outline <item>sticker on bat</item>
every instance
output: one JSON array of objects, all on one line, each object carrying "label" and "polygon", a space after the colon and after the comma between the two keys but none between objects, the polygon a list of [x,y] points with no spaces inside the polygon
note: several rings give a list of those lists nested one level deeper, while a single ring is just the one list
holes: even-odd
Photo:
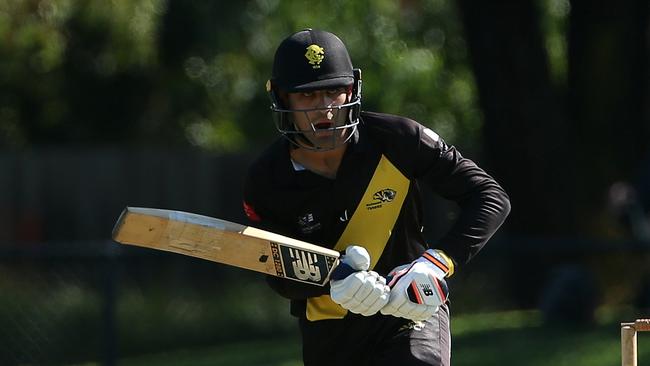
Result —
[{"label": "sticker on bat", "polygon": [[271,252],[273,257],[274,265],[276,271],[276,275],[280,277],[285,277],[284,271],[283,268],[282,259],[280,251],[279,246],[277,243],[271,242],[270,244],[271,248]]},{"label": "sticker on bat", "polygon": [[284,265],[286,277],[295,279],[300,281],[312,283],[323,284],[329,272],[331,265],[331,261],[324,255],[289,247],[280,246],[282,258]]}]

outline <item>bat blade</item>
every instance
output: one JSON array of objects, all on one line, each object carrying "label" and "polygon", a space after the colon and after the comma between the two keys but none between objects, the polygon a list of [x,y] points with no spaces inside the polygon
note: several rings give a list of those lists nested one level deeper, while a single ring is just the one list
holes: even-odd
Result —
[{"label": "bat blade", "polygon": [[120,243],[177,253],[306,283],[322,286],[326,284],[332,271],[338,264],[339,253],[333,250],[256,228],[210,217],[179,211],[134,207],[127,207],[119,217],[112,234],[113,239]]}]

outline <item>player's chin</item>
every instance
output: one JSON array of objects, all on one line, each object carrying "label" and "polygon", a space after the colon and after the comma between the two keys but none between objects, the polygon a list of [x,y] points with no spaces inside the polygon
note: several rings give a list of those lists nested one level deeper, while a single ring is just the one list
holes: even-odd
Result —
[{"label": "player's chin", "polygon": [[345,143],[345,139],[339,136],[334,136],[333,132],[330,132],[329,135],[323,136],[313,136],[310,140],[314,147],[320,150],[331,150],[341,146]]}]

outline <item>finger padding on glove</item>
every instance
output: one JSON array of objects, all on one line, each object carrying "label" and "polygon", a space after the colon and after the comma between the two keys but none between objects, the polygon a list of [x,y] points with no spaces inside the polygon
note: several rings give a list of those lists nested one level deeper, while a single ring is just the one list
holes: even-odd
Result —
[{"label": "finger padding on glove", "polygon": [[367,316],[373,315],[386,305],[389,299],[390,293],[390,288],[385,284],[385,279],[373,271],[359,271],[340,281],[331,281],[331,289],[330,293],[332,300],[346,309],[352,312]]},{"label": "finger padding on glove", "polygon": [[358,271],[368,271],[370,264],[370,255],[364,247],[352,245],[347,247],[345,253],[340,259],[340,263],[334,270],[331,275],[331,280],[339,281]]},{"label": "finger padding on glove", "polygon": [[406,297],[396,297],[395,301],[390,301],[385,307],[381,309],[381,314],[395,316],[417,321],[422,321],[429,318],[438,311],[439,306],[421,305],[408,301]]},{"label": "finger padding on glove", "polygon": [[370,256],[368,252],[365,248],[360,246],[353,245],[347,247],[342,261],[349,265],[351,267],[357,270],[367,271],[370,266]]}]

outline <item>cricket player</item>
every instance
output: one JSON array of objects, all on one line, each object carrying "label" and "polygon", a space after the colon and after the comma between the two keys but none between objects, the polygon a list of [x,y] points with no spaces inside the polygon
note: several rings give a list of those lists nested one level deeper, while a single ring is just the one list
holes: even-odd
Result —
[{"label": "cricket player", "polygon": [[[303,344],[304,365],[449,365],[451,349],[448,292],[445,280],[473,258],[502,224],[510,210],[509,197],[495,180],[432,130],[408,118],[361,110],[361,72],[353,67],[346,46],[336,35],[325,31],[306,29],[291,35],[280,43],[275,54],[271,79],[266,83],[276,126],[282,137],[273,142],[250,167],[244,194],[244,209],[253,226],[344,252],[343,261],[353,272],[347,275],[334,275],[328,286],[320,287],[268,276],[268,282],[274,290],[291,301],[291,313],[298,318]],[[461,212],[450,230],[436,243],[428,243],[423,236],[422,189],[430,190],[458,204]],[[315,278],[321,275],[306,258],[296,258],[293,269]]]}]

